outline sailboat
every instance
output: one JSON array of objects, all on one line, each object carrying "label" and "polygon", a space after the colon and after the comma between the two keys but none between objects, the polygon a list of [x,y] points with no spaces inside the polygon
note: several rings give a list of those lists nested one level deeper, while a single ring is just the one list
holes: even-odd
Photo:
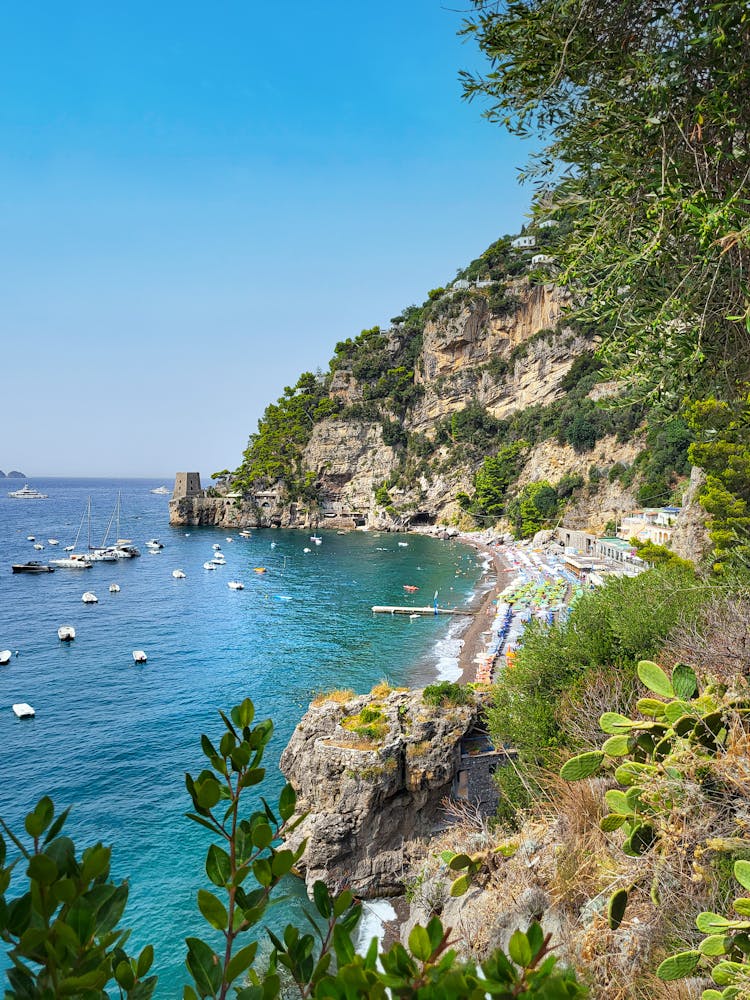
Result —
[{"label": "sailboat", "polygon": [[[130,539],[120,538],[120,524],[121,492],[118,491],[117,501],[107,526],[103,540],[99,547],[92,547],[89,543],[89,551],[107,553],[101,558],[110,559],[122,559],[140,556],[140,551],[135,547]],[[116,522],[117,534],[116,540],[113,545],[107,546],[107,541],[113,522]]]},{"label": "sailboat", "polygon": [[79,569],[84,569],[91,568],[92,564],[92,560],[88,557],[82,554],[77,554],[75,551],[82,529],[88,513],[89,523],[89,537],[90,535],[90,497],[88,503],[88,511],[85,508],[81,520],[73,545],[64,547],[64,551],[68,554],[64,557],[53,560],[50,560],[50,565],[60,568]]}]

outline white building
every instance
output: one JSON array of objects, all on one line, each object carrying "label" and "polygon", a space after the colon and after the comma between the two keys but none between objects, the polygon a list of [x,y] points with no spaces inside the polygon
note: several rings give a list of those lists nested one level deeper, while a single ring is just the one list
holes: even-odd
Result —
[{"label": "white building", "polygon": [[523,235],[518,237],[511,242],[511,247],[515,249],[524,249],[533,248],[536,244],[536,237],[532,235]]},{"label": "white building", "polygon": [[629,539],[634,537],[638,540],[644,542],[650,541],[655,544],[668,546],[671,541],[674,528],[683,508],[670,506],[659,508],[647,508],[635,511],[623,518],[618,527],[617,536],[622,539]]}]

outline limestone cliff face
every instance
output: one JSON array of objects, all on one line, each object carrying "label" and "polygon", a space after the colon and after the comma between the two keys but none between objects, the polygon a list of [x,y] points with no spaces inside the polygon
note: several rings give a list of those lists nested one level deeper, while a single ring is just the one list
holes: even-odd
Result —
[{"label": "limestone cliff face", "polygon": [[[567,291],[550,284],[533,286],[521,279],[507,286],[503,315],[493,312],[491,297],[476,290],[465,296],[448,294],[436,304],[422,330],[419,353],[407,363],[414,368],[413,395],[400,422],[403,436],[420,443],[419,452],[405,451],[391,435],[384,441],[384,423],[389,423],[388,407],[378,416],[378,396],[353,362],[339,356],[326,393],[345,412],[314,423],[301,458],[302,472],[313,473],[320,501],[310,504],[287,501],[284,483],[273,484],[271,499],[218,497],[173,501],[170,510],[173,524],[211,524],[222,527],[255,526],[307,527],[321,524],[340,528],[360,525],[396,529],[422,524],[454,521],[462,517],[455,495],[472,492],[474,474],[483,456],[460,451],[446,436],[446,421],[475,403],[497,420],[505,420],[532,406],[547,406],[566,395],[565,377],[578,357],[596,343],[562,324],[561,317],[569,298]],[[612,437],[600,440],[592,451],[580,454],[549,439],[532,449],[521,472],[520,484],[543,478],[556,483],[566,472],[588,477],[592,466],[601,471],[599,493],[589,487],[577,494],[566,510],[566,519],[577,527],[602,527],[606,521],[636,505],[633,492],[607,480],[607,471],[617,461],[629,466],[645,443],[637,438],[622,444]],[[402,364],[403,333],[398,325],[382,334],[377,350],[394,365]],[[597,384],[590,395],[606,395],[612,387]],[[377,492],[388,481],[387,496]]]},{"label": "limestone cliff face", "polygon": [[[348,886],[358,895],[371,898],[403,892],[404,842],[428,833],[438,815],[442,799],[449,793],[460,762],[459,742],[476,720],[476,705],[435,709],[424,701],[421,691],[392,690],[379,695],[377,689],[371,694],[340,701],[328,700],[312,705],[297,727],[281,758],[281,769],[298,793],[298,812],[307,816],[286,841],[293,850],[306,838],[307,846],[299,866],[309,888],[320,878],[333,888]],[[347,726],[347,720],[361,720],[363,708],[377,715],[382,734],[374,742],[365,739]]]}]

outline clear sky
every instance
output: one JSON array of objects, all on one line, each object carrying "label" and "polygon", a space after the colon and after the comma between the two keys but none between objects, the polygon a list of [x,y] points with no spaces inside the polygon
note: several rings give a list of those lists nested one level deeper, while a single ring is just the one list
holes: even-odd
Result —
[{"label": "clear sky", "polygon": [[519,230],[530,196],[515,180],[527,150],[482,119],[479,105],[462,102],[458,71],[480,65],[474,46],[457,37],[462,5],[429,0],[381,0],[377,3],[246,0],[29,3],[0,0],[0,464],[36,475],[171,476],[175,470],[234,469],[263,409],[304,371],[325,368],[337,341],[390,318],[444,282],[500,234]]}]

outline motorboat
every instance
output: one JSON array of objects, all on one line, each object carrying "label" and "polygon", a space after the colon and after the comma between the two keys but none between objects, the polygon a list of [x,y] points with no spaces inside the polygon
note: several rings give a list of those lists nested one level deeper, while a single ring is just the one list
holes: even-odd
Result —
[{"label": "motorboat", "polygon": [[310,540],[314,542],[316,544],[322,544],[322,537],[316,535],[312,535],[311,537],[310,535]]},{"label": "motorboat", "polygon": [[8,493],[8,497],[18,499],[44,499],[48,498],[48,494],[44,494],[32,487],[27,482],[23,488]]},{"label": "motorboat", "polygon": [[184,579],[187,575],[180,569],[176,569],[172,571],[172,577],[176,579]]},{"label": "motorboat", "polygon": [[119,585],[119,584],[113,582],[113,583],[110,584],[108,589],[110,593],[119,593],[121,589]]},{"label": "motorboat", "polygon": [[170,495],[172,491],[165,485],[150,490],[150,493],[156,495]]},{"label": "motorboat", "polygon": [[228,588],[235,590],[244,590],[244,584],[240,581],[234,580],[228,582]]},{"label": "motorboat", "polygon": [[70,545],[63,548],[63,551],[67,552],[71,552],[74,551],[75,547],[74,545]]},{"label": "motorboat", "polygon": [[82,596],[82,602],[90,604],[98,603],[98,599],[94,593],[90,592],[85,592]]},{"label": "motorboat", "polygon": [[0,653],[0,665],[6,665],[10,660],[12,656],[12,650],[2,650]]},{"label": "motorboat", "polygon": [[257,574],[265,574],[267,571],[265,567],[255,567],[253,571]]},{"label": "motorboat", "polygon": [[397,543],[399,547],[408,547],[408,542],[404,542],[400,541]]},{"label": "motorboat", "polygon": [[55,538],[49,538],[47,543],[51,546],[55,546],[59,545],[59,540]]},{"label": "motorboat", "polygon": [[233,542],[233,538],[228,536],[226,537],[226,541],[230,543]]},{"label": "motorboat", "polygon": [[69,642],[74,640],[77,635],[73,626],[63,625],[58,628],[57,634],[60,641]]},{"label": "motorboat", "polygon": [[239,532],[239,536],[243,538],[251,538],[252,536],[251,532],[250,532],[246,530],[242,530]]},{"label": "motorboat", "polygon": [[221,545],[218,543],[214,543],[212,546],[212,548],[216,551],[220,550],[221,549]]},{"label": "motorboat", "polygon": [[211,562],[205,562],[202,567],[206,570],[214,570],[216,569],[216,565]]},{"label": "motorboat", "polygon": [[74,569],[79,570],[92,568],[93,563],[87,559],[81,556],[78,557],[72,556],[50,560],[49,565],[59,568]]},{"label": "motorboat", "polygon": [[132,650],[132,656],[135,663],[138,664],[147,662],[147,653],[143,650]]},{"label": "motorboat", "polygon": [[408,592],[411,593],[415,592],[419,590],[419,587],[414,585],[403,585],[403,589]]},{"label": "motorboat", "polygon": [[29,535],[28,537],[27,535],[27,540],[33,542],[35,541],[35,536],[33,535]]},{"label": "motorboat", "polygon": [[35,543],[33,547],[36,551],[40,551],[44,549],[44,545],[40,543]]},{"label": "motorboat", "polygon": [[35,711],[32,706],[26,703],[18,703],[12,705],[12,709],[17,718],[22,719],[27,719],[35,717]]},{"label": "motorboat", "polygon": [[160,549],[164,548],[164,545],[158,539],[152,538],[146,542],[147,547],[151,548]]},{"label": "motorboat", "polygon": [[310,553],[312,550],[308,547],[304,547],[303,550],[304,553]]},{"label": "motorboat", "polygon": [[30,561],[24,564],[12,564],[12,573],[47,573],[54,572],[54,567],[45,564],[38,561]]},{"label": "motorboat", "polygon": [[221,566],[226,565],[226,560],[221,554],[217,554],[210,560],[213,564],[217,566]]}]

